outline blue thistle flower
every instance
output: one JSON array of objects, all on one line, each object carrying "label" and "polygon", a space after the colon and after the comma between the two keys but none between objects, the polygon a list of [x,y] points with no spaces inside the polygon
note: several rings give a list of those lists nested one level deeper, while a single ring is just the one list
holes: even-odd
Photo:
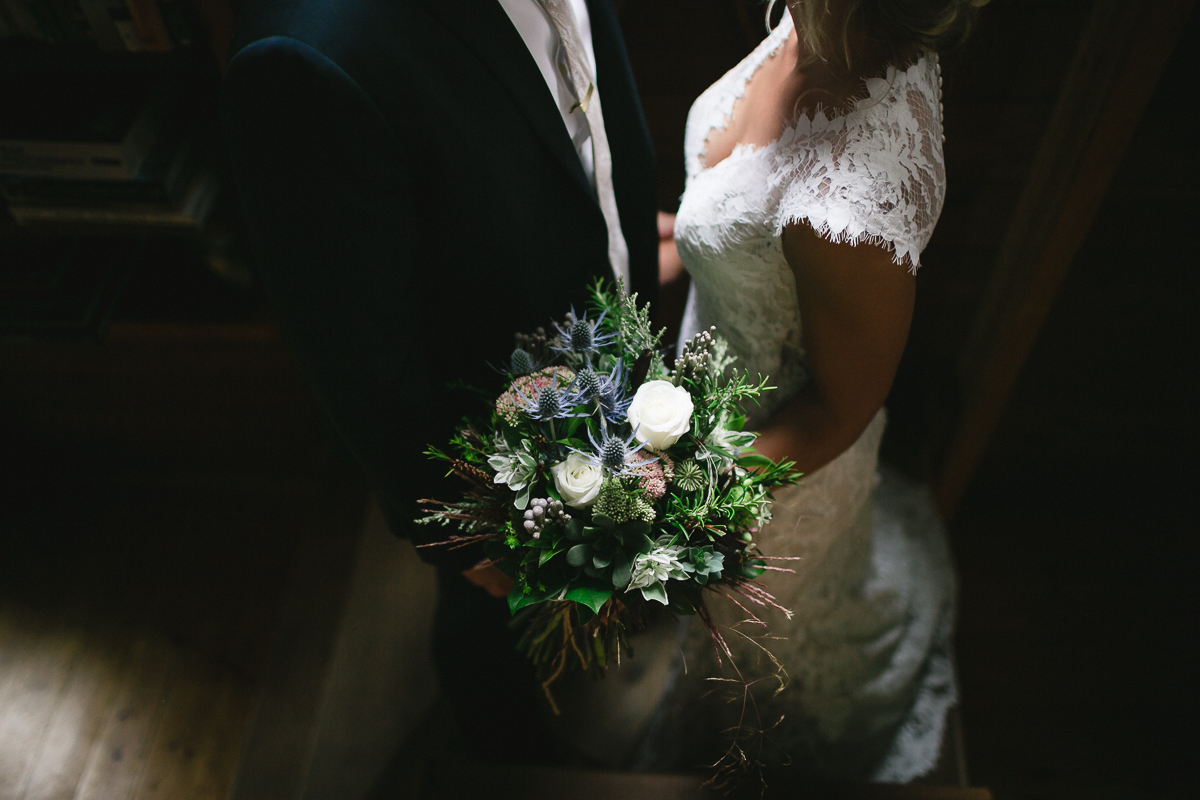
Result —
[{"label": "blue thistle flower", "polygon": [[616,424],[625,421],[632,398],[625,398],[625,372],[622,361],[618,359],[617,364],[609,375],[597,374],[589,364],[578,375],[576,380],[581,396],[588,401],[598,401],[601,411],[609,422]]},{"label": "blue thistle flower", "polygon": [[600,326],[607,314],[606,309],[595,322],[588,320],[587,316],[577,316],[572,306],[571,315],[572,322],[567,327],[555,322],[559,335],[560,344],[552,345],[552,349],[562,352],[571,352],[583,355],[598,352],[600,348],[612,343],[616,338],[616,333],[600,334]]},{"label": "blue thistle flower", "polygon": [[510,358],[510,369],[512,375],[521,376],[529,375],[538,368],[531,354],[527,351],[518,347],[513,352]]},{"label": "blue thistle flower", "polygon": [[[626,476],[633,474],[629,458],[645,447],[645,442],[631,448],[636,430],[626,439],[611,434],[606,430],[602,431],[601,439],[598,443],[589,427],[588,436],[594,449],[593,453],[578,452],[591,463],[601,467],[614,476]],[[658,460],[636,462],[638,466]]]},{"label": "blue thistle flower", "polygon": [[583,398],[575,387],[577,380],[564,388],[558,388],[557,381],[552,381],[549,385],[534,392],[532,397],[526,394],[514,384],[514,388],[521,399],[521,410],[534,421],[545,421],[574,416],[587,416],[574,413],[573,408],[581,403]]}]

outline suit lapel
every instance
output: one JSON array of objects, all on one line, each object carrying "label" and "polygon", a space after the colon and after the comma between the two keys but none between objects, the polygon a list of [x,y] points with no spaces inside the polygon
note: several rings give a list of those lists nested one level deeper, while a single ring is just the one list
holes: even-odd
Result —
[{"label": "suit lapel", "polygon": [[648,134],[613,0],[586,0],[591,21],[592,40],[597,62],[597,79],[605,114],[605,125],[613,160],[613,179],[623,231],[630,252],[631,290],[638,292],[643,301],[656,297],[658,281],[656,251],[645,257],[644,232],[653,220],[653,199],[646,205],[641,196],[648,189],[651,195],[656,174],[653,159],[653,147]]},{"label": "suit lapel", "polygon": [[594,195],[557,107],[534,60],[520,35],[497,0],[419,0],[428,11],[454,32],[475,55],[480,58],[503,85],[556,159],[560,162],[583,191],[595,201]]}]

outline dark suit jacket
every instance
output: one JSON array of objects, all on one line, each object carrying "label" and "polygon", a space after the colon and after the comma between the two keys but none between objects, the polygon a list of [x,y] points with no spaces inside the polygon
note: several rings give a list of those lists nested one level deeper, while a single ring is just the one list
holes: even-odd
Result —
[{"label": "dark suit jacket", "polygon": [[[586,302],[585,288],[594,276],[608,275],[606,226],[550,92],[518,33],[496,0],[249,0],[243,8],[223,86],[222,115],[257,268],[285,333],[324,406],[353,453],[366,468],[394,531],[417,539],[444,538],[445,529],[411,528],[418,496],[454,497],[458,489],[420,454],[428,444],[443,444],[463,415],[486,412],[485,399],[446,386],[455,380],[498,392],[501,378],[487,367],[508,357],[514,332],[530,330]],[[600,90],[614,165],[614,185],[630,255],[633,289],[650,301],[657,284],[654,157],[611,0],[588,0]],[[478,553],[423,550],[427,559],[465,567]]]}]

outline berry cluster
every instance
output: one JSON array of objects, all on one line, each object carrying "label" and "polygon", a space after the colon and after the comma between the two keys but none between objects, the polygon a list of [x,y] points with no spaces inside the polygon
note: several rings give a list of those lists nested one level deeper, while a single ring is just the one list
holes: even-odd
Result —
[{"label": "berry cluster", "polygon": [[686,378],[697,381],[703,378],[708,368],[711,352],[716,343],[713,335],[716,331],[715,326],[695,335],[684,344],[680,354],[676,359],[672,376],[672,381],[677,387]]},{"label": "berry cluster", "polygon": [[567,522],[572,518],[565,510],[562,502],[558,500],[542,498],[535,498],[531,500],[529,508],[524,512],[523,526],[526,532],[536,539],[540,537],[541,532],[547,525]]}]

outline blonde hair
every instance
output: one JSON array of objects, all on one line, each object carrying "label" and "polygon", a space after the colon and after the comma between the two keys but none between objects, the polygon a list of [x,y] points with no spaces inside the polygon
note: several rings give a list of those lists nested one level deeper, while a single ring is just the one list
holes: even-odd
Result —
[{"label": "blonde hair", "polygon": [[[973,27],[978,11],[990,0],[788,0],[787,6],[796,12],[797,34],[810,57],[847,71],[854,71],[855,44],[864,40],[881,49],[881,54],[892,64],[915,49],[934,51],[950,48],[965,40]],[[767,23],[770,28],[770,18],[778,0],[770,0],[767,10]]]}]

